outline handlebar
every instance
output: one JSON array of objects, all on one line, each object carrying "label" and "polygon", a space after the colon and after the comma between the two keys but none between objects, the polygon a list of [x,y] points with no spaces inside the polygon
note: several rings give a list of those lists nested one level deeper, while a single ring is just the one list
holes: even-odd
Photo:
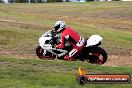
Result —
[{"label": "handlebar", "polygon": [[56,45],[60,43],[61,42],[57,41],[59,37],[57,34],[58,33],[53,30],[55,29],[52,29],[51,32],[51,36],[52,38],[50,42],[53,48],[56,48]]},{"label": "handlebar", "polygon": [[57,34],[58,33],[53,30],[51,30],[52,37],[55,37]]}]

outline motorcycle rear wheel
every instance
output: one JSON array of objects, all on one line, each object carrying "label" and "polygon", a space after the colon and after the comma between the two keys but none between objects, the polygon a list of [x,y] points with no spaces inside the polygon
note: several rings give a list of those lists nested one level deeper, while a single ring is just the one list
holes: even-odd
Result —
[{"label": "motorcycle rear wheel", "polygon": [[85,61],[87,61],[94,64],[100,64],[100,65],[105,63],[107,60],[107,56],[108,58],[106,51],[100,47],[94,47],[90,48],[90,49],[88,53],[88,59]]},{"label": "motorcycle rear wheel", "polygon": [[50,53],[51,52],[46,52],[46,54],[44,53],[44,49],[41,48],[41,46],[38,46],[36,49],[36,53],[39,58],[43,60],[51,60],[55,59],[55,56]]}]

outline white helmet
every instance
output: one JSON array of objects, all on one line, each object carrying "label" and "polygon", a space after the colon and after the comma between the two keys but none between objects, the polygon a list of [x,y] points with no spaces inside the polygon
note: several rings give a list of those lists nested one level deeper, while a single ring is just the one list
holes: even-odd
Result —
[{"label": "white helmet", "polygon": [[66,26],[64,21],[57,21],[54,26],[54,30],[57,32],[61,32]]}]

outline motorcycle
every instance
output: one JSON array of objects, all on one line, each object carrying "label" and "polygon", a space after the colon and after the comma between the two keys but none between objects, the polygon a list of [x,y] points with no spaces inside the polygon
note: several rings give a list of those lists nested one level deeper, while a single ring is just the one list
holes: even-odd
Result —
[{"label": "motorcycle", "polygon": [[[52,60],[56,58],[61,59],[63,59],[65,55],[69,53],[72,48],[72,47],[69,42],[67,42],[65,43],[65,47],[62,49],[60,49],[56,48],[56,45],[60,43],[61,43],[61,39],[60,35],[53,31],[54,30],[50,30],[48,31],[42,35],[39,39],[39,44],[36,49],[36,53],[39,58],[44,60],[47,59]],[[101,36],[97,35],[92,35],[90,38],[86,39],[85,38],[85,43],[83,48],[81,52],[74,57],[74,61],[78,60],[82,61],[86,61],[94,64],[104,64],[107,60],[107,54],[105,50],[103,48],[99,47],[101,44],[101,42],[103,38]]]}]

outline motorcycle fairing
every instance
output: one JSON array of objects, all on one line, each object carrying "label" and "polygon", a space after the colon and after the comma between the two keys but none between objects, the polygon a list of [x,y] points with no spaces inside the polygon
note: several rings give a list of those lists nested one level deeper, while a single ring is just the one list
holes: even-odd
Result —
[{"label": "motorcycle fairing", "polygon": [[87,41],[86,47],[87,47],[91,46],[96,45],[104,39],[100,36],[98,35],[92,35]]}]

